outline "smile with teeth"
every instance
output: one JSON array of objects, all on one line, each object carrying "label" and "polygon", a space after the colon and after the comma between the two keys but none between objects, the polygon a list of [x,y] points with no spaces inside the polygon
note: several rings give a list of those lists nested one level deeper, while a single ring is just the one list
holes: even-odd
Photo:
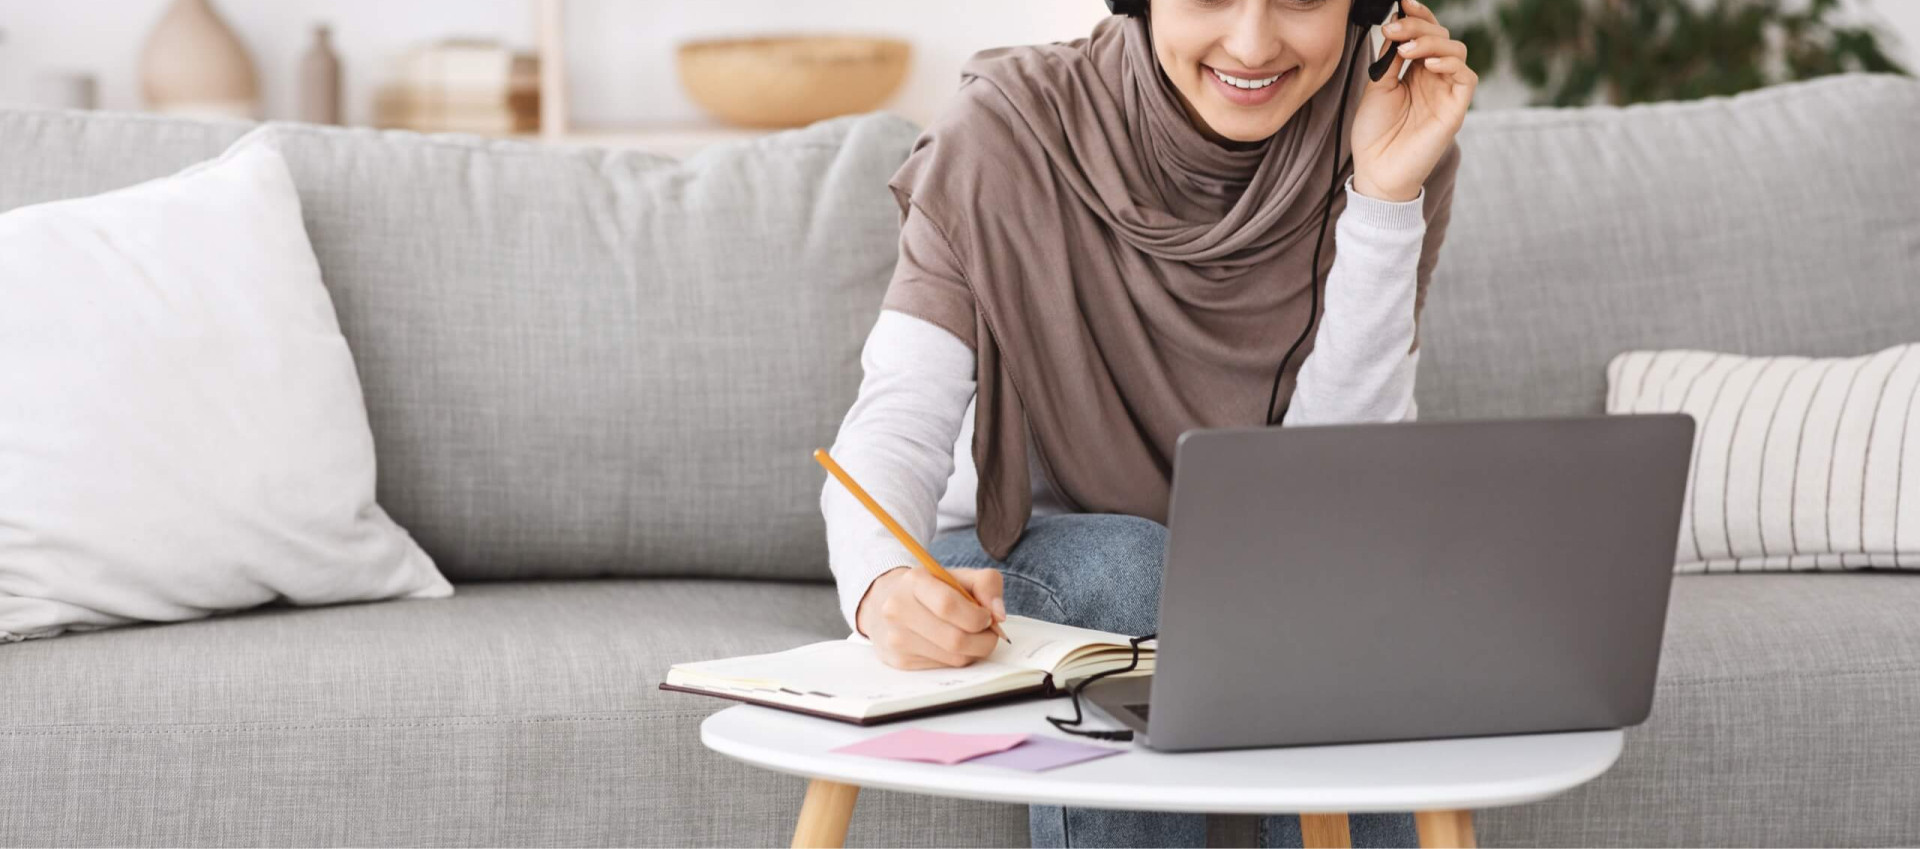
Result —
[{"label": "smile with teeth", "polygon": [[1254,90],[1262,89],[1272,84],[1282,77],[1284,73],[1260,79],[1246,79],[1229,75],[1208,67],[1211,72],[1224,83],[1243,89]]}]

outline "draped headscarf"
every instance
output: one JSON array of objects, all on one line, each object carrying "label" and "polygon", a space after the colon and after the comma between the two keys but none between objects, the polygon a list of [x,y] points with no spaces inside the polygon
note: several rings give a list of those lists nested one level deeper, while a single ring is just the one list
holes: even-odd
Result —
[{"label": "draped headscarf", "polygon": [[[1032,512],[1028,438],[1052,488],[1072,511],[1138,515],[1165,523],[1176,439],[1189,428],[1264,425],[1275,368],[1309,321],[1311,268],[1323,207],[1337,164],[1349,153],[1353,117],[1367,80],[1358,27],[1348,27],[1338,71],[1272,137],[1238,149],[1213,142],[1194,126],[1153,52],[1146,19],[1115,16],[1102,21],[1086,39],[978,52],[964,66],[958,95],[919,139],[890,184],[902,212],[902,257],[946,257],[957,276],[896,272],[883,305],[946,327],[972,346],[978,358],[973,454],[979,478],[977,532],[985,551],[1003,560],[1018,541]],[[1422,304],[1444,233],[1459,155],[1457,144],[1442,157],[1424,186],[1426,230],[1415,304]],[[1310,338],[1290,361],[1280,387],[1284,400],[1313,346]],[[1319,280],[1326,281],[1335,255],[1331,225],[1320,253]],[[1345,191],[1335,191],[1331,215],[1337,220],[1346,204]],[[1346,114],[1337,114],[1342,84],[1350,88]],[[1335,121],[1343,121],[1342,150],[1335,151]]]}]

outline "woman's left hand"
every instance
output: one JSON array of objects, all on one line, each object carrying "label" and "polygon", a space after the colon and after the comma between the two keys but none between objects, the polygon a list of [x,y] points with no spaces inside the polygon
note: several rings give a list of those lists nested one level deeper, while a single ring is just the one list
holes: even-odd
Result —
[{"label": "woman's left hand", "polygon": [[[1355,119],[1353,133],[1354,188],[1361,193],[1381,200],[1404,202],[1418,197],[1424,182],[1461,128],[1479,77],[1466,63],[1467,48],[1439,24],[1430,8],[1416,0],[1400,0],[1407,17],[1389,23],[1384,29],[1388,42],[1400,42],[1399,53],[1379,80],[1367,83]],[[1399,73],[1409,60],[1415,63],[1402,80]]]}]

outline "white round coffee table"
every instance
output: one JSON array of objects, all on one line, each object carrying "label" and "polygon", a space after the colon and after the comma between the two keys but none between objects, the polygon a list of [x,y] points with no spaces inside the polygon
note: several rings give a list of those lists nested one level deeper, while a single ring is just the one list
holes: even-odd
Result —
[{"label": "white round coffee table", "polygon": [[1611,767],[1621,753],[1623,736],[1620,730],[1169,754],[1127,744],[1106,743],[1126,753],[1038,773],[963,763],[950,766],[895,761],[829,752],[834,748],[906,727],[965,733],[1026,733],[1062,736],[1043,719],[1051,710],[1071,716],[1066,700],[1026,701],[868,728],[755,706],[735,706],[712,715],[701,724],[701,742],[712,750],[756,766],[812,779],[797,822],[793,846],[841,846],[861,787],[1002,802],[1217,814],[1300,814],[1305,847],[1347,846],[1347,812],[1415,812],[1422,846],[1474,846],[1471,810],[1525,803],[1556,795],[1597,777]]}]

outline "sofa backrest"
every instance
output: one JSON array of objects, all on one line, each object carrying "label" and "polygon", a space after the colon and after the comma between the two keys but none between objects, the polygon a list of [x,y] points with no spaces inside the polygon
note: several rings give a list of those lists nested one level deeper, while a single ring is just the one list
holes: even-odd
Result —
[{"label": "sofa backrest", "polygon": [[1463,154],[1450,228],[1422,315],[1418,397],[1422,419],[1599,413],[1604,409],[1606,363],[1626,349],[1684,347],[1744,354],[1857,355],[1920,339],[1920,81],[1887,75],[1843,75],[1764,89],[1728,98],[1618,107],[1471,111],[1459,139]]},{"label": "sofa backrest", "polygon": [[[274,132],[299,186],[307,228],[359,370],[377,446],[380,502],[436,559],[447,576],[457,580],[666,574],[814,579],[828,577],[818,498],[824,476],[808,453],[830,443],[859,383],[858,355],[896,260],[898,213],[885,185],[919,132],[903,117],[880,114],[841,119],[676,161],[645,154],[371,130],[282,125]],[[0,208],[103,191],[165,174],[217,154],[251,125],[51,111],[0,112]]]},{"label": "sofa backrest", "polygon": [[[359,368],[378,451],[381,501],[455,580],[669,574],[814,579],[828,577],[817,500],[823,478],[807,451],[829,443],[859,384],[858,354],[896,259],[897,211],[885,185],[919,133],[906,119],[876,113],[710,150],[683,163],[643,154],[367,130],[282,125],[278,135],[301,192],[309,232]],[[1777,87],[1731,98],[1611,109],[1474,111],[1467,121],[1452,225],[1422,318],[1421,418],[1599,413],[1607,359],[1630,347],[1695,347],[1751,354],[1853,355],[1920,338],[1920,81],[1857,74]],[[216,155],[252,125],[119,114],[0,110],[0,208],[115,189]]]}]

